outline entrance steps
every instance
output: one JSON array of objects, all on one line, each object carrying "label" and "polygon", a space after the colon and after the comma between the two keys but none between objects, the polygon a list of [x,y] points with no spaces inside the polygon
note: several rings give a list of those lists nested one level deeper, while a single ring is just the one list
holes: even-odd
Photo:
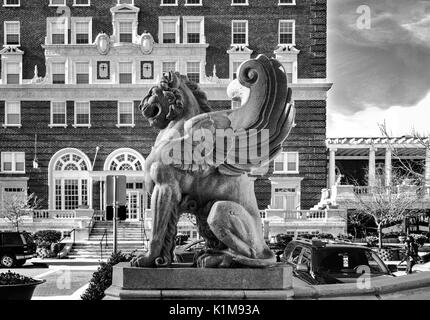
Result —
[{"label": "entrance steps", "polygon": [[[88,241],[77,243],[74,244],[72,249],[68,256],[70,259],[106,259],[113,253],[113,222],[96,222],[89,237]],[[141,222],[132,222],[126,221],[124,222],[118,222],[117,228],[118,250],[125,254],[135,253],[136,254],[145,252],[146,241],[144,230]]]}]

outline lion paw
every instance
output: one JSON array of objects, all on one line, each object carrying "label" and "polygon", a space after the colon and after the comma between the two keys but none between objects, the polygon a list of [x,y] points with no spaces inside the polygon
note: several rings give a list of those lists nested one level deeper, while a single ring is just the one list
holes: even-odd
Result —
[{"label": "lion paw", "polygon": [[131,264],[132,267],[143,268],[151,268],[155,266],[155,259],[153,259],[150,257],[146,255],[141,255],[132,259]]}]

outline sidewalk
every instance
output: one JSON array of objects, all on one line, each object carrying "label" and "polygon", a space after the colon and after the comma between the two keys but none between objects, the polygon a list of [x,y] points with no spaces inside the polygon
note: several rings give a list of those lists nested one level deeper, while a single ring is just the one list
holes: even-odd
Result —
[{"label": "sidewalk", "polygon": [[27,264],[28,263],[35,265],[39,265],[60,266],[98,266],[103,262],[107,262],[107,259],[88,259],[84,258],[68,259],[46,259],[36,258],[34,259],[28,260]]}]

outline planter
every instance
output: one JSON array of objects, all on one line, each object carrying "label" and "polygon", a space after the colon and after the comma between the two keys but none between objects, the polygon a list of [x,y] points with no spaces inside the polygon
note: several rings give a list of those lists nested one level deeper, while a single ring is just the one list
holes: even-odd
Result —
[{"label": "planter", "polygon": [[28,284],[14,285],[0,285],[0,301],[26,301],[31,300],[35,290],[37,286],[42,284],[46,282],[46,280],[42,280],[32,283]]}]

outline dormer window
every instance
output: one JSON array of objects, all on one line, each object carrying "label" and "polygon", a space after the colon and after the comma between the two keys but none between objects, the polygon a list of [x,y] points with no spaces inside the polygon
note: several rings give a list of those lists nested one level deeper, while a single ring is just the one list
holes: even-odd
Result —
[{"label": "dormer window", "polygon": [[7,63],[6,66],[6,76],[7,84],[19,84],[20,82],[20,64],[18,63]]},{"label": "dormer window", "polygon": [[120,1],[116,7],[111,8],[112,19],[113,23],[113,37],[117,43],[136,43],[138,35],[138,14],[140,9],[134,6],[134,1]]},{"label": "dormer window", "polygon": [[5,29],[4,37],[4,41],[5,45],[15,46],[19,46],[20,44],[20,22],[18,21],[5,21],[4,24],[4,31]]},{"label": "dormer window", "polygon": [[52,67],[51,65],[52,71],[52,80],[53,84],[64,84],[66,83],[65,68],[65,63],[63,62],[59,62],[61,63],[52,63]]},{"label": "dormer window", "polygon": [[131,43],[133,42],[133,23],[131,22],[120,22],[119,25],[119,32],[120,42]]},{"label": "dormer window", "polygon": [[68,42],[68,30],[67,19],[65,18],[56,18],[52,17],[47,19],[47,31],[48,36],[47,38],[48,44],[58,45],[59,44],[67,44]]}]

